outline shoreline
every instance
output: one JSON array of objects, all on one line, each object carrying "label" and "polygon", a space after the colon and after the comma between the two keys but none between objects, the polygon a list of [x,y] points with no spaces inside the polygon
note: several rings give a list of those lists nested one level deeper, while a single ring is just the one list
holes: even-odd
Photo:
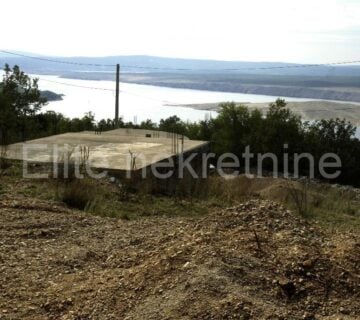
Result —
[{"label": "shoreline", "polygon": [[[292,102],[293,101],[287,102],[287,107],[292,111],[300,115],[305,120],[317,120],[335,118],[344,118],[356,125],[360,124],[360,103],[354,102],[339,102],[323,100],[308,100],[310,101]],[[217,103],[179,104],[166,104],[166,106],[191,108],[197,110],[219,112],[221,102]],[[234,102],[238,105],[244,105],[251,109],[257,108],[265,112],[268,110],[270,102],[259,103],[255,102]]]}]

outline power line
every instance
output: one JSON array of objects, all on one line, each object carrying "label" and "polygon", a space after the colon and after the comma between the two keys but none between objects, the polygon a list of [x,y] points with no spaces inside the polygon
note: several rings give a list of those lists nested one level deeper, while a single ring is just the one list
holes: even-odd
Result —
[{"label": "power line", "polygon": [[254,70],[261,70],[284,69],[299,68],[322,67],[331,67],[337,65],[359,64],[360,60],[356,61],[347,61],[335,62],[320,64],[299,64],[279,66],[265,67],[252,67],[230,68],[215,68],[211,69],[209,68],[205,69],[187,68],[180,68],[158,67],[135,66],[124,65],[124,67],[133,68],[143,69],[160,70],[165,70],[172,71],[170,70],[179,71],[214,71],[212,72],[221,71],[231,71]]},{"label": "power line", "polygon": [[285,65],[281,66],[261,67],[253,67],[231,68],[200,69],[188,68],[179,68],[157,67],[135,66],[124,65],[123,67],[131,68],[144,69],[152,70],[183,71],[214,71],[212,72],[221,71],[231,71],[254,70],[264,70],[283,69],[300,68],[323,67],[330,67],[338,65],[359,64],[360,60],[353,61],[346,61],[334,62],[319,64],[303,64]]},{"label": "power line", "polygon": [[[112,89],[97,87],[80,85],[63,82],[52,80],[41,78],[36,77],[36,79],[47,82],[52,83],[78,88],[96,90],[109,91],[115,93],[116,89]],[[175,105],[181,105],[167,100],[159,99],[151,97],[145,95],[141,95],[136,93],[125,90],[120,90],[121,93],[125,93],[136,97],[143,98],[150,100],[158,101],[164,103]]]},{"label": "power line", "polygon": [[[39,80],[57,84],[74,87],[86,89],[96,90],[109,91],[115,93],[115,90],[106,88],[87,86],[79,85],[63,82],[56,81],[37,77]],[[120,90],[120,93],[123,93],[137,97],[160,102],[171,106],[181,106],[184,104],[178,103],[172,102],[172,101],[155,98],[125,90]],[[340,111],[344,111],[358,109],[358,108],[359,107],[355,106],[353,107],[335,108],[331,110],[322,109],[318,109],[300,110],[292,109],[293,112],[301,113],[305,112],[319,112]],[[210,112],[213,110],[207,110]]]},{"label": "power line", "polygon": [[[182,68],[178,68],[160,67],[140,66],[134,65],[122,65],[122,67],[135,69],[154,70],[174,71],[208,71],[212,69],[200,69]],[[225,70],[224,68],[223,70]],[[215,69],[214,71],[216,71]]]},{"label": "power line", "polygon": [[46,58],[40,57],[31,56],[23,54],[12,52],[5,50],[0,50],[0,52],[2,52],[8,54],[22,57],[36,60],[45,61],[55,63],[65,64],[83,66],[103,67],[112,67],[117,66],[114,64],[104,64],[88,63],[84,63],[69,61],[53,59]]},{"label": "power line", "polygon": [[267,67],[263,67],[243,68],[225,69],[229,71],[244,70],[263,70],[280,69],[299,68],[319,67],[330,67],[336,65],[344,65],[351,64],[360,63],[360,59],[359,61],[347,61],[335,62],[320,64],[309,64],[289,65],[279,66]]},{"label": "power line", "polygon": [[41,78],[36,77],[36,79],[38,79],[42,81],[58,84],[68,86],[74,87],[87,89],[98,90],[108,91],[115,92],[115,90],[111,89],[98,87],[86,86],[74,84],[72,84],[64,82],[60,82],[58,81]]},{"label": "power line", "polygon": [[[0,52],[2,52],[8,54],[22,57],[37,60],[55,63],[67,64],[72,65],[88,66],[105,67],[116,67],[116,64],[100,64],[84,63],[80,63],[76,62],[45,58],[27,55],[9,51],[5,50],[0,50]],[[129,68],[143,69],[156,70],[169,70],[186,71],[190,71],[193,69],[183,68],[177,68],[155,67],[144,66],[128,65],[122,65],[122,67]]]},{"label": "power line", "polygon": [[[254,70],[263,70],[286,69],[304,68],[321,67],[330,67],[340,65],[359,64],[360,60],[354,60],[352,61],[344,61],[332,62],[320,64],[295,64],[278,66],[260,67],[249,67],[233,68],[205,69],[183,68],[157,67],[144,66],[134,65],[121,65],[122,67],[127,68],[150,70],[182,71],[231,71]],[[0,50],[0,52],[32,59],[56,63],[75,65],[85,66],[104,67],[115,67],[117,64],[105,64],[87,63],[83,63],[45,58],[26,55],[5,50]]]},{"label": "power line", "polygon": [[[96,90],[107,91],[115,93],[117,91],[114,89],[105,88],[99,87],[87,86],[74,84],[52,80],[36,77],[36,79],[43,81],[62,85],[79,88],[85,89]],[[125,90],[120,90],[120,93],[124,93],[130,95],[140,98],[144,98],[150,100],[156,101],[173,106],[181,106],[184,104],[180,103],[176,103],[168,100],[155,98],[145,95],[140,94]],[[308,110],[293,110],[296,112],[323,112],[328,111],[330,110],[314,109],[310,109]],[[332,109],[335,110],[346,110],[359,109],[357,108],[359,107],[355,106],[354,107],[336,108]],[[351,105],[351,102],[347,102],[350,103]]]},{"label": "power line", "polygon": [[[212,71],[229,71],[252,70],[263,70],[280,69],[297,68],[320,67],[331,67],[337,65],[343,65],[360,63],[360,60],[356,60],[354,61],[347,61],[335,62],[320,64],[309,64],[293,65],[289,65],[266,67],[251,67],[219,69],[213,69]],[[113,67],[117,65],[104,64],[84,63],[73,62],[71,61],[57,60],[39,57],[30,56],[26,55],[5,50],[0,50],[0,52],[23,57],[33,59],[50,62],[74,65],[88,66],[107,67]],[[41,78],[38,78],[39,80],[52,83],[68,86],[86,89],[108,91],[116,93],[116,90],[105,88],[89,86],[80,85],[63,82]],[[155,67],[140,66],[130,65],[123,65],[123,67],[153,70],[165,70],[188,71],[201,71],[201,69],[179,68]],[[174,103],[169,101],[145,96],[130,92],[121,90],[120,92],[125,93],[142,98],[145,98],[150,100],[161,101],[159,102],[175,105],[179,105],[178,103]],[[204,69],[202,70],[210,71],[209,69]]]},{"label": "power line", "polygon": [[[5,50],[0,50],[0,52],[2,52],[8,54],[22,57],[37,60],[55,63],[84,66],[109,67],[116,67],[116,64],[102,64],[82,63],[53,59],[39,57],[22,54]],[[144,66],[128,65],[122,65],[122,67],[129,68],[145,69],[156,70],[170,70],[185,71],[189,71],[193,69],[181,68],[176,68],[154,67]]]},{"label": "power line", "polygon": [[[73,87],[85,89],[96,90],[109,91],[115,93],[116,91],[115,89],[111,89],[99,87],[87,86],[74,84],[52,80],[37,77],[35,78],[41,81],[63,85]],[[170,104],[176,106],[180,106],[181,104],[170,101],[151,97],[144,95],[138,94],[130,91],[124,90],[120,90],[120,93],[124,93],[130,95],[140,98],[144,98],[150,100],[161,102],[166,104]]]}]

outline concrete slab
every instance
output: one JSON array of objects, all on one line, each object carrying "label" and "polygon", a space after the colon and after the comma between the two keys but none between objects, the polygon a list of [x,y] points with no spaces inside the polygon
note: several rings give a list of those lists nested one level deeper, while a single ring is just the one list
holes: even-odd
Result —
[{"label": "concrete slab", "polygon": [[[33,162],[40,162],[44,163],[55,162],[62,162],[64,157],[69,153],[74,157],[81,155],[80,148],[86,146],[90,149],[89,159],[91,167],[115,170],[120,170],[139,169],[160,161],[177,155],[182,152],[187,153],[190,151],[200,149],[208,144],[208,142],[191,140],[184,136],[183,150],[182,145],[181,136],[177,134],[178,144],[178,152],[174,152],[173,141],[173,134],[165,132],[148,130],[124,129],[118,129],[105,132],[99,135],[94,132],[86,131],[78,133],[67,133],[10,145],[8,151],[8,158]],[[131,167],[131,160],[130,151],[135,158],[135,168]]]}]

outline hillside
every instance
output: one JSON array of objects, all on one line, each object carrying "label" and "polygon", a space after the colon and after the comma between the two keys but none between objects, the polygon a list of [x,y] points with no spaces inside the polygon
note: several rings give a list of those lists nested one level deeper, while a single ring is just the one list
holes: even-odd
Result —
[{"label": "hillside", "polygon": [[[228,74],[170,74],[159,73],[155,74],[126,74],[121,77],[124,82],[168,87],[214,91],[266,95],[278,97],[291,97],[332,100],[360,102],[360,73],[356,76],[343,77],[331,75],[324,76],[294,75],[270,75],[266,74],[262,75],[258,74],[254,75]],[[77,76],[75,74],[66,76],[70,77]]]},{"label": "hillside", "polygon": [[249,201],[201,219],[166,218],[146,219],[131,222],[89,216],[47,203],[21,199],[4,199],[0,202],[1,214],[1,246],[0,253],[2,276],[0,307],[2,319],[224,319],[323,319],[357,319],[360,315],[360,305],[357,297],[360,287],[360,279],[358,273],[360,250],[360,238],[352,234],[327,236],[278,204],[266,201]]},{"label": "hillside", "polygon": [[[15,54],[0,52],[0,64],[6,63],[19,65],[28,72],[36,73],[39,72],[54,72],[61,73],[69,71],[92,71],[96,72],[103,71],[114,71],[113,65],[118,63],[122,65],[122,71],[129,72],[142,73],[152,71],[170,73],[193,73],[197,74],[205,71],[207,73],[221,73],[226,69],[229,74],[238,74],[271,75],[324,76],[359,76],[360,66],[354,65],[336,66],[338,65],[305,67],[301,64],[282,62],[268,62],[234,61],[199,59],[193,59],[173,58],[142,55],[126,55],[95,57],[86,57],[76,56],[72,57],[52,56],[48,56],[25,52],[9,51]],[[73,63],[73,65],[64,63],[55,63],[49,60],[68,62]],[[273,69],[262,70],[265,68],[275,68]],[[34,57],[35,59],[28,58],[25,56]]]},{"label": "hillside", "polygon": [[[178,88],[241,93],[276,96],[334,100],[360,102],[360,66],[354,65],[336,66],[312,66],[279,62],[261,62],[227,61],[182,59],[148,56],[79,57],[56,57],[40,56],[35,54],[19,53],[19,55],[4,54],[0,55],[0,64],[19,65],[26,73],[57,75],[64,78],[91,80],[115,80],[114,72],[116,63],[121,64],[121,81],[131,83]],[[27,56],[34,57],[35,59],[25,57]],[[55,63],[60,60],[64,63]]]},{"label": "hillside", "polygon": [[[143,212],[135,207],[136,217],[123,219],[96,216],[68,208],[62,202],[51,200],[50,192],[57,184],[24,180],[3,175],[0,202],[0,254],[2,281],[0,285],[0,319],[7,319],[242,319],[358,319],[360,315],[359,290],[360,242],[358,211],[352,215],[336,215],[336,219],[354,227],[343,233],[333,221],[329,229],[321,223],[332,216],[307,220],[277,202],[265,199],[270,196],[282,200],[285,185],[279,180],[263,179],[251,181],[240,179],[226,182],[233,191],[236,184],[248,193],[248,198],[230,206],[214,197],[206,206],[211,211],[201,216],[194,212],[197,200],[177,200],[162,215],[156,196],[137,205],[144,205]],[[121,197],[119,210],[129,206],[128,202],[139,203],[135,194],[133,200]],[[180,207],[188,209],[186,216],[173,214]],[[334,191],[348,201],[344,189]],[[120,198],[113,193],[113,202]]]}]

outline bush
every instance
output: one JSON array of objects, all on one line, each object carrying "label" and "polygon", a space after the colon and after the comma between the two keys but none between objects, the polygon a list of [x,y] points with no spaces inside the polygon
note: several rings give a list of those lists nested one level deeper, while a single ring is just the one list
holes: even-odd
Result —
[{"label": "bush", "polygon": [[7,158],[7,147],[5,146],[0,146],[0,173],[10,167],[10,162]]},{"label": "bush", "polygon": [[[305,178],[298,181],[298,184],[291,183],[291,181],[287,181],[288,187],[288,191],[291,199],[298,213],[302,216],[306,216],[309,212],[309,180]],[[318,197],[315,202],[315,205],[319,206],[321,203],[321,199],[320,201]]]},{"label": "bush", "polygon": [[61,201],[68,205],[69,207],[87,211],[91,210],[96,204],[96,189],[94,185],[91,180],[87,180],[75,180],[68,182],[64,184],[64,189],[61,195]]}]

